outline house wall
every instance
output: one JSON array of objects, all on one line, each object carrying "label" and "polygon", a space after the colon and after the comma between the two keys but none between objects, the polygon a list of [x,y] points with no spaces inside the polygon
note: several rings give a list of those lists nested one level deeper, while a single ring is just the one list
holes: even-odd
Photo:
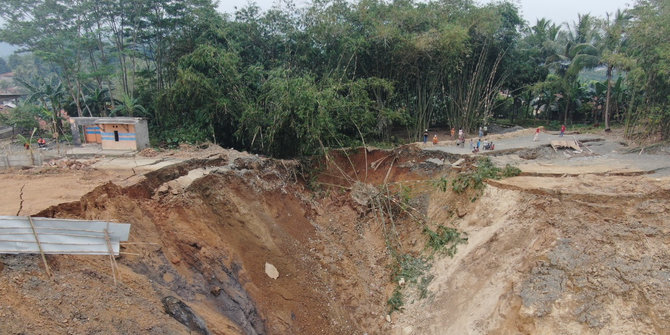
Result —
[{"label": "house wall", "polygon": [[101,124],[102,148],[104,150],[108,149],[115,150],[137,150],[136,134],[134,125],[130,124]]},{"label": "house wall", "polygon": [[138,121],[138,122],[135,126],[136,139],[137,145],[137,150],[141,150],[150,146],[149,139],[148,124],[147,120],[143,119]]},{"label": "house wall", "polygon": [[101,128],[97,125],[86,125],[88,126],[84,126],[85,137],[85,141],[88,143],[100,143],[102,142],[101,135]]}]

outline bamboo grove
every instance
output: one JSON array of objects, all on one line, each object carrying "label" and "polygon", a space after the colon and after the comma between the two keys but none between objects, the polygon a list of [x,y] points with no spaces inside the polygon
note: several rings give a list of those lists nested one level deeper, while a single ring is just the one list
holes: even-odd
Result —
[{"label": "bamboo grove", "polygon": [[[280,1],[265,12],[252,3],[231,14],[220,14],[211,0],[6,0],[0,3],[0,40],[22,48],[0,64],[13,72],[30,94],[6,122],[31,123],[33,113],[54,124],[64,111],[73,116],[141,116],[149,118],[153,137],[161,144],[213,141],[222,145],[283,157],[311,154],[324,148],[355,145],[364,142],[390,142],[398,137],[416,139],[426,128],[438,126],[472,131],[497,119],[515,122],[538,120],[553,124],[591,123],[624,127],[629,137],[670,137],[670,39],[670,0],[645,0],[624,11],[616,11],[604,18],[582,15],[565,24],[542,19],[530,24],[522,20],[517,6],[505,1],[480,6],[469,0],[417,1],[341,0],[317,0],[299,9],[292,2]],[[587,78],[599,69],[605,74],[599,78]],[[54,125],[53,132],[63,131]]]}]

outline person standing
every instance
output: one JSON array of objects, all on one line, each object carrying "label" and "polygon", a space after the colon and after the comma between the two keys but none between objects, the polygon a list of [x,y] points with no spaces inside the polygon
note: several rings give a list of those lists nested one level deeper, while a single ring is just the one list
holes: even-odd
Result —
[{"label": "person standing", "polygon": [[426,144],[428,139],[428,131],[426,128],[423,134],[423,143]]},{"label": "person standing", "polygon": [[438,143],[438,139],[437,134],[435,134],[432,140],[433,145],[437,145]]},{"label": "person standing", "polygon": [[540,133],[540,127],[536,128],[535,136],[534,137],[533,141],[537,141]]},{"label": "person standing", "polygon": [[561,127],[560,133],[560,137],[563,137],[566,129],[566,127],[567,126],[563,125]]},{"label": "person standing", "polygon": [[479,130],[479,138],[483,137],[484,136],[483,131],[483,129],[480,125]]},{"label": "person standing", "polygon": [[451,133],[451,138],[454,139],[455,133],[455,128],[453,127],[452,126],[451,131],[450,135]]},{"label": "person standing", "polygon": [[472,151],[474,148],[474,144],[472,139],[471,137],[469,144],[469,149]]}]

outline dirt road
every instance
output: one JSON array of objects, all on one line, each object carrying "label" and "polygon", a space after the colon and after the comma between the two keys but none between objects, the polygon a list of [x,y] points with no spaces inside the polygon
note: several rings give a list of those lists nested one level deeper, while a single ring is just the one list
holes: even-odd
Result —
[{"label": "dirt road", "polygon": [[[594,173],[642,171],[646,173],[653,173],[655,177],[661,177],[670,176],[670,148],[661,148],[650,153],[646,153],[640,149],[634,150],[620,138],[602,133],[582,134],[575,134],[567,133],[563,138],[555,133],[541,133],[537,141],[533,141],[534,133],[530,128],[516,132],[490,136],[486,138],[495,143],[495,151],[480,151],[479,155],[485,155],[494,156],[497,163],[504,165],[508,163],[517,165],[526,172],[549,173],[559,173],[563,168],[567,174],[571,170],[582,170],[582,173],[590,169]],[[457,146],[455,141],[444,141],[435,146],[431,144],[422,147],[426,150],[435,150],[457,154],[472,155],[468,140],[465,146]],[[579,140],[585,146],[583,155],[577,155],[569,151],[562,150],[558,153],[549,147],[552,140]]]}]

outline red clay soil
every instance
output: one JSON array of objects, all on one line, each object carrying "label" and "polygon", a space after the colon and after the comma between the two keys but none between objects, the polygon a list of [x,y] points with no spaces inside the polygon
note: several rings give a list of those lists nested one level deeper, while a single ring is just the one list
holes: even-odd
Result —
[{"label": "red clay soil", "polygon": [[[110,183],[98,187],[77,201],[50,207],[35,216],[110,220],[132,224],[130,242],[121,248],[125,255],[117,257],[121,275],[120,283],[114,286],[108,257],[47,256],[55,276],[53,282],[45,276],[38,256],[0,256],[0,292],[3,296],[0,333],[47,333],[154,334],[199,332],[181,324],[167,314],[161,300],[170,295],[187,304],[208,328],[200,333],[225,334],[385,334],[391,330],[386,320],[388,298],[394,287],[389,275],[392,259],[387,250],[383,233],[366,206],[356,203],[347,192],[329,192],[327,196],[319,197],[305,187],[294,162],[271,160],[240,153],[195,159],[149,173],[135,185],[123,187]],[[413,172],[401,165],[405,162],[424,159],[419,153],[375,150],[367,153],[367,163],[387,157],[376,169],[369,169],[367,181],[375,183],[422,178],[421,171]],[[398,233],[410,237],[410,248],[421,249],[413,236],[421,233],[416,225],[404,224],[403,216],[397,216]],[[335,154],[336,160],[353,178],[364,173],[345,166],[346,156]],[[365,166],[365,156],[362,150],[350,157],[354,166]],[[318,180],[339,183],[336,177],[327,176],[335,170],[333,163]],[[267,262],[279,270],[279,277],[273,280],[264,271]],[[185,175],[199,176],[184,184]]]}]

